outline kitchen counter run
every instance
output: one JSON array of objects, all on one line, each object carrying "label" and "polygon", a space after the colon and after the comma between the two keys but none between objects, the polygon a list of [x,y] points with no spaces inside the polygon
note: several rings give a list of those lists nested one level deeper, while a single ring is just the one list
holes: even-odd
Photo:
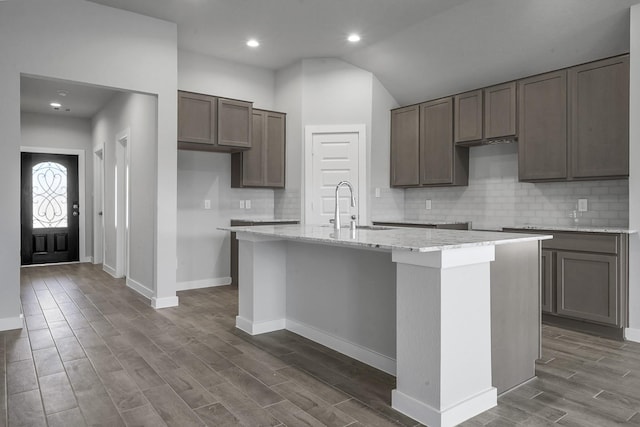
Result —
[{"label": "kitchen counter run", "polygon": [[247,233],[264,236],[276,237],[288,240],[295,240],[320,243],[343,246],[350,246],[389,250],[403,250],[419,252],[427,252],[483,246],[551,239],[552,236],[533,234],[456,230],[423,229],[407,228],[381,227],[361,228],[353,232],[348,228],[344,228],[337,232],[330,226],[306,225],[274,225],[270,226],[240,227],[223,227],[219,229],[239,233]]}]

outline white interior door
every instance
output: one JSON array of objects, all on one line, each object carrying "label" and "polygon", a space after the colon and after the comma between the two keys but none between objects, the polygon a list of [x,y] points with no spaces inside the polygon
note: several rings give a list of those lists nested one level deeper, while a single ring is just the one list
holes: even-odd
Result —
[{"label": "white interior door", "polygon": [[365,138],[363,125],[353,125],[351,126],[308,126],[305,141],[306,150],[305,155],[306,163],[305,178],[305,223],[310,224],[329,224],[329,220],[333,218],[335,207],[335,187],[341,181],[346,180],[352,184],[356,201],[356,208],[351,208],[350,203],[350,196],[348,188],[341,188],[339,199],[342,223],[349,225],[350,215],[357,215],[359,223],[366,223],[366,189]]}]

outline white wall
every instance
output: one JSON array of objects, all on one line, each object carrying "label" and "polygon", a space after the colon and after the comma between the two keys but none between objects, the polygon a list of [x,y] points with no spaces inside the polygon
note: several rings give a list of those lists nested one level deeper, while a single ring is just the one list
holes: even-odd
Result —
[{"label": "white wall", "polygon": [[118,93],[94,117],[92,121],[92,133],[94,151],[99,147],[104,147],[103,155],[104,175],[104,193],[105,203],[103,212],[105,225],[104,234],[105,250],[103,263],[115,271],[116,263],[115,193],[115,175],[117,136],[128,129],[129,135],[128,143],[129,149],[130,186],[129,251],[129,273],[126,280],[136,286],[146,288],[146,295],[152,295],[154,288],[154,234],[155,224],[153,220],[155,211],[155,195],[153,191],[157,169],[156,165],[157,153],[157,97],[149,95],[130,93]]},{"label": "white wall", "polygon": [[[640,116],[640,5],[636,5],[631,8],[630,21],[630,133],[630,156],[629,160],[630,166],[629,189],[629,228],[640,231],[640,122],[636,118]],[[627,338],[640,342],[640,262],[640,235],[636,233],[630,236],[629,270],[629,319],[630,327],[626,334]]]},{"label": "white wall", "polygon": [[187,51],[178,50],[178,85],[180,90],[195,92],[255,102],[253,107],[270,110],[274,109],[275,85],[275,71],[231,62],[213,57]]},{"label": "white wall", "polygon": [[83,180],[85,184],[85,206],[81,206],[80,210],[81,218],[84,218],[85,230],[85,253],[80,254],[80,260],[92,257],[93,253],[93,205],[92,200],[93,178],[91,132],[91,123],[89,119],[78,118],[32,113],[22,112],[20,116],[21,120],[21,145],[29,147],[39,147],[57,149],[66,149],[83,150],[85,154],[85,176],[79,176],[79,180]]},{"label": "white wall", "polygon": [[[276,87],[276,104],[279,109],[300,109],[301,115],[288,121],[287,138],[287,190],[276,192],[276,215],[286,217],[302,218],[303,193],[301,184],[304,178],[304,127],[310,125],[365,124],[367,134],[367,184],[370,190],[375,175],[377,184],[388,186],[388,179],[378,179],[377,174],[381,172],[372,168],[388,169],[389,131],[388,118],[389,110],[398,104],[370,72],[351,65],[339,59],[322,58],[320,59],[306,59],[283,70],[278,71]],[[398,217],[402,208],[400,202],[393,202],[386,205]],[[401,192],[395,192],[393,196],[387,190],[385,197],[402,197]],[[372,204],[369,199],[368,204],[369,212]],[[373,125],[374,118],[380,122]]]},{"label": "white wall", "polygon": [[4,184],[0,189],[0,199],[6,201],[0,217],[0,272],[4,283],[0,290],[0,330],[20,326],[19,273],[19,235],[20,225],[19,204],[20,90],[20,73],[50,77],[129,90],[134,90],[158,95],[158,147],[157,162],[163,173],[158,175],[151,190],[156,200],[154,244],[156,298],[153,303],[178,303],[175,296],[176,242],[176,162],[177,108],[176,104],[177,74],[177,33],[175,24],[169,23],[80,0],[26,0],[0,2],[0,91],[3,101],[0,105],[0,158],[2,162]]},{"label": "white wall", "polygon": [[[230,283],[230,237],[228,232],[216,230],[219,226],[229,226],[231,218],[274,218],[274,191],[270,189],[231,189],[230,177],[231,171],[231,154],[178,151],[177,254],[178,261],[177,280],[180,289],[196,288]],[[274,109],[275,91],[275,72],[261,68],[248,66],[190,52],[178,51],[178,89],[244,100],[253,101],[256,108]],[[251,209],[240,209],[240,200],[251,200]],[[211,210],[204,210],[204,200],[211,200]]]}]

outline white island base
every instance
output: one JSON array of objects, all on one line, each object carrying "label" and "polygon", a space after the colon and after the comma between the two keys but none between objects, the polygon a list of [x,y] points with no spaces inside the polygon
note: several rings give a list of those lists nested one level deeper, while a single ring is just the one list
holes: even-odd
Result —
[{"label": "white island base", "polygon": [[397,387],[392,393],[392,408],[431,427],[453,426],[497,405],[497,391],[492,385],[491,353],[490,263],[494,258],[495,247],[491,244],[435,249],[425,252],[393,248],[347,247],[341,242],[332,243],[296,240],[292,237],[246,232],[236,229],[239,246],[239,314],[236,321],[237,327],[252,335],[287,329],[397,376]]}]

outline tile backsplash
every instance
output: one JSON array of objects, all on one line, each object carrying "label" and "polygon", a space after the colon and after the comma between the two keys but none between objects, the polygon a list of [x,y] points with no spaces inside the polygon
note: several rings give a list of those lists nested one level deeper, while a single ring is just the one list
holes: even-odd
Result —
[{"label": "tile backsplash", "polygon": [[[565,226],[628,227],[629,188],[627,179],[546,183],[534,183],[518,182],[517,171],[517,144],[470,148],[470,175],[468,187],[406,189],[404,196],[404,220],[438,220],[471,221],[474,229],[496,229],[507,226],[532,225]],[[588,212],[577,212],[576,219],[572,217],[574,211],[578,211],[578,199],[588,199]],[[431,200],[431,210],[426,209],[426,200]]]}]

